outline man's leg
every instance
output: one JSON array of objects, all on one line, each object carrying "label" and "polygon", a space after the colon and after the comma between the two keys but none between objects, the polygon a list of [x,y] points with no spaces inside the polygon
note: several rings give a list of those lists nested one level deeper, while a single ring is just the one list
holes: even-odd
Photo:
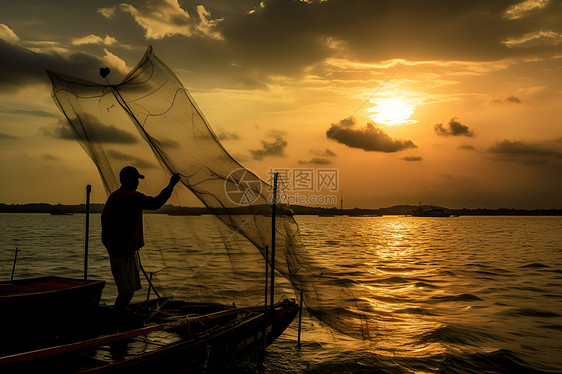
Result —
[{"label": "man's leg", "polygon": [[131,293],[119,293],[116,299],[114,307],[116,311],[121,312],[125,312],[125,311],[131,300],[134,294],[134,292],[129,292]]}]

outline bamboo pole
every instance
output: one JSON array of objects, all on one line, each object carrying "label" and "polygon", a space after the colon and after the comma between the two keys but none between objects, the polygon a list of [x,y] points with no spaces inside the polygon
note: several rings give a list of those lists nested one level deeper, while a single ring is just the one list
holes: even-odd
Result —
[{"label": "bamboo pole", "polygon": [[85,240],[84,263],[84,280],[87,280],[88,266],[88,256],[89,234],[89,223],[90,203],[91,185],[87,185],[86,188],[86,213],[85,236]]},{"label": "bamboo pole", "polygon": [[271,275],[270,298],[270,306],[273,311],[274,304],[274,290],[275,268],[275,247],[276,225],[276,220],[277,198],[277,187],[279,173],[276,172],[274,175],[273,198],[272,211],[272,223],[271,246]]}]

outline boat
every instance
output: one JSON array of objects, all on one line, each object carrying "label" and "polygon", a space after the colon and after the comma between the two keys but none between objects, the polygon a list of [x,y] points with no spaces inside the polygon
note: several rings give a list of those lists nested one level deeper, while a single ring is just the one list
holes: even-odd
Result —
[{"label": "boat", "polygon": [[420,201],[417,209],[413,211],[412,216],[417,217],[450,217],[451,215],[452,214],[445,212],[447,211],[443,208],[433,207],[433,205],[431,205],[429,209],[423,209],[423,208]]},{"label": "boat", "polygon": [[[0,313],[3,321],[9,321],[3,325],[3,338],[0,342],[0,352],[5,353],[9,350],[31,348],[47,343],[57,336],[61,335],[82,323],[92,309],[98,305],[105,282],[97,280],[86,280],[49,276],[5,282],[0,282]],[[33,339],[28,338],[33,335]]]},{"label": "boat", "polygon": [[[227,363],[231,364],[233,360],[261,352],[279,336],[290,325],[300,308],[293,300],[286,300],[273,306],[241,308],[214,303],[193,303],[163,298],[132,304],[125,315],[118,314],[113,308],[98,305],[101,281],[85,281],[66,278],[47,277],[15,282],[20,292],[13,291],[7,284],[2,284],[3,311],[10,306],[20,310],[28,308],[26,315],[12,315],[12,331],[3,332],[3,343],[12,343],[15,339],[19,344],[3,344],[0,360],[0,372],[7,373],[44,371],[62,373],[104,373],[151,372],[165,368],[167,373],[203,371]],[[86,299],[94,303],[81,304],[80,313],[75,315],[74,323],[62,325],[55,323],[56,329],[43,317],[58,315],[48,309],[62,310],[55,300],[71,300]],[[32,321],[31,314],[40,317],[41,323],[34,323],[33,331],[23,333],[24,321]],[[76,313],[77,308],[73,308],[71,313],[61,313],[68,317]],[[44,309],[34,309],[42,304]],[[31,290],[31,285],[38,285],[35,289]]]}]

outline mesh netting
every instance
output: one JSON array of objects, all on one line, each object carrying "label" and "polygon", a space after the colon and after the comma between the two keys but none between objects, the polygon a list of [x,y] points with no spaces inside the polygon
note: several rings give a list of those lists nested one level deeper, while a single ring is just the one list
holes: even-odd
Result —
[{"label": "mesh netting", "polygon": [[[230,156],[220,143],[195,101],[176,76],[149,48],[141,61],[119,84],[114,85],[93,83],[56,73],[48,72],[53,86],[53,98],[68,120],[75,137],[95,164],[108,194],[119,187],[117,175],[122,166],[132,164],[142,169],[159,168],[170,174],[179,173],[183,184],[223,223],[235,233],[243,236],[264,255],[272,240],[272,188]],[[364,312],[357,306],[362,304],[341,281],[328,279],[320,263],[315,262],[299,238],[299,229],[288,205],[281,201],[277,206],[275,237],[276,256],[275,269],[289,281],[297,295],[302,293],[305,306],[312,315],[336,330],[352,336],[364,339],[370,336]],[[147,143],[152,152],[146,151]]]}]

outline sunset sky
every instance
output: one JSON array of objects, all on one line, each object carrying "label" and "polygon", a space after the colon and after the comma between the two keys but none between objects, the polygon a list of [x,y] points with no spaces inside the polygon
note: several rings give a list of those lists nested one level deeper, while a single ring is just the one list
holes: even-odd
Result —
[{"label": "sunset sky", "polygon": [[[52,100],[46,69],[102,83],[98,68],[109,65],[111,83],[117,83],[141,58],[150,44],[158,57],[168,64],[207,113],[209,121],[227,150],[239,161],[267,181],[269,168],[337,168],[346,207],[383,207],[398,204],[431,204],[457,208],[562,208],[562,1],[547,0],[399,1],[339,0],[314,1],[278,0],[266,1],[234,0],[185,1],[169,0],[134,1],[2,0],[0,10],[0,203],[46,202],[75,204],[83,201],[85,184],[93,184],[95,203],[106,199],[96,168],[76,142],[68,137],[67,124]],[[194,206],[197,200],[180,192],[171,203]],[[145,192],[157,193],[164,180],[147,178]]]}]

